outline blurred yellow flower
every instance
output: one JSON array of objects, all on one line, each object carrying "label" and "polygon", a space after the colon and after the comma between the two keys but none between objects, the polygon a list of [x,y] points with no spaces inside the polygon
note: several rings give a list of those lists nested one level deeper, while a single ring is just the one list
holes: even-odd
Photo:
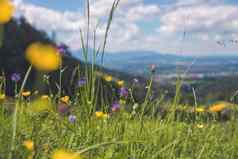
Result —
[{"label": "blurred yellow flower", "polygon": [[227,107],[227,104],[223,103],[220,103],[212,105],[209,109],[209,111],[214,112],[219,112],[223,110]]},{"label": "blurred yellow flower", "polygon": [[31,151],[35,150],[34,149],[34,144],[32,140],[26,140],[23,142],[23,146],[27,149]]},{"label": "blurred yellow flower", "polygon": [[49,100],[45,100],[45,99],[40,98],[35,100],[30,104],[30,107],[29,105],[28,109],[30,112],[35,112],[35,113],[39,112],[50,111],[52,109],[52,105],[50,101]]},{"label": "blurred yellow flower", "polygon": [[3,100],[5,100],[6,96],[5,94],[0,94],[0,101]]},{"label": "blurred yellow flower", "polygon": [[80,155],[76,153],[65,151],[67,150],[58,150],[54,152],[52,156],[52,159],[81,159]]},{"label": "blurred yellow flower", "polygon": [[98,112],[95,112],[96,117],[99,118],[108,118],[110,116],[108,114],[100,111],[96,111]]},{"label": "blurred yellow flower", "polygon": [[111,77],[113,76],[107,75],[103,77],[105,78],[104,79],[108,82],[111,82],[113,78]]},{"label": "blurred yellow flower", "polygon": [[45,100],[49,100],[50,99],[48,95],[43,95],[42,94],[41,99]]},{"label": "blurred yellow flower", "polygon": [[203,108],[196,108],[195,111],[196,112],[200,113],[205,112],[205,109]]},{"label": "blurred yellow flower", "polygon": [[204,125],[202,124],[197,124],[197,128],[201,128],[200,129],[204,128]]},{"label": "blurred yellow flower", "polygon": [[53,46],[49,44],[45,44],[38,42],[32,44],[27,48],[26,53],[26,58],[37,70],[42,71],[52,71],[57,70],[60,66],[62,61],[61,56],[57,49]]},{"label": "blurred yellow flower", "polygon": [[29,91],[24,91],[23,93],[22,91],[22,96],[27,97],[31,95],[31,92]]},{"label": "blurred yellow flower", "polygon": [[119,80],[118,82],[117,80],[117,83],[119,86],[123,86],[124,85],[124,81],[123,80]]},{"label": "blurred yellow flower", "polygon": [[68,104],[70,99],[70,97],[68,96],[63,96],[65,97],[61,97],[60,100],[60,101],[65,103]]},{"label": "blurred yellow flower", "polygon": [[14,7],[11,1],[9,0],[0,0],[0,13],[1,11],[0,18],[0,24],[4,24],[8,22],[8,20],[9,22],[12,16],[14,11]]}]

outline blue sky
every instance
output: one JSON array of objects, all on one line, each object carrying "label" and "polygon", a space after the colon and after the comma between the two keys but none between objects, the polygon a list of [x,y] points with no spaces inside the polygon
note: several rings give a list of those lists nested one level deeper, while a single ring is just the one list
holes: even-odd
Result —
[{"label": "blue sky", "polygon": [[[107,47],[108,52],[123,52],[140,50],[146,50],[164,53],[192,55],[199,56],[208,55],[237,54],[238,46],[236,42],[238,39],[238,0],[122,0],[116,12],[112,26]],[[30,23],[40,29],[44,30],[50,34],[53,31],[57,33],[57,41],[66,43],[73,50],[77,50],[81,48],[79,33],[79,29],[86,30],[86,18],[83,11],[84,7],[83,0],[14,0],[17,8],[17,15],[25,16]],[[90,26],[92,30],[99,23],[99,27],[97,31],[98,47],[103,39],[106,25],[103,20],[107,18],[110,8],[112,4],[112,0],[90,0],[91,16],[91,22]],[[183,31],[187,32],[185,38],[183,36]]]}]

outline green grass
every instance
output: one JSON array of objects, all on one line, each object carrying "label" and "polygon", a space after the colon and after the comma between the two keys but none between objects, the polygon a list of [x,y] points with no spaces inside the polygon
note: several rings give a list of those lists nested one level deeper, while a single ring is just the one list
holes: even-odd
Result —
[{"label": "green grass", "polygon": [[[94,65],[96,58],[100,57],[103,64],[103,59],[108,35],[114,12],[119,3],[119,0],[115,0],[111,9],[105,34],[105,38],[100,47],[95,49],[95,42],[96,28],[93,33],[94,55],[92,65],[87,65],[84,71],[87,84],[72,96],[68,104],[70,108],[70,113],[77,117],[76,122],[72,123],[68,121],[69,114],[61,114],[58,110],[60,99],[64,93],[62,86],[62,80],[64,73],[67,69],[60,67],[60,79],[56,82],[58,86],[58,94],[49,94],[50,98],[47,104],[43,102],[36,103],[34,99],[39,95],[33,95],[24,99],[21,95],[27,81],[28,77],[31,71],[31,66],[29,69],[20,88],[19,92],[15,91],[18,95],[12,99],[0,100],[0,159],[25,159],[31,155],[35,159],[51,159],[52,153],[58,149],[65,149],[70,151],[79,153],[82,158],[89,159],[196,159],[233,159],[238,158],[238,127],[237,122],[234,118],[226,122],[219,122],[215,119],[216,114],[207,120],[206,113],[197,116],[191,119],[186,117],[179,121],[176,112],[180,106],[180,95],[181,81],[177,82],[176,94],[173,101],[166,102],[159,98],[154,101],[149,100],[151,96],[152,78],[148,83],[148,90],[144,102],[140,104],[132,111],[125,111],[129,108],[133,108],[137,103],[135,103],[132,96],[129,96],[126,104],[121,107],[120,111],[112,113],[109,108],[114,98],[113,95],[106,100],[99,95],[98,87],[103,87],[103,82],[97,82],[98,77],[97,73],[98,71]],[[90,10],[89,1],[87,1],[87,24],[88,24],[86,41],[83,35],[83,31],[81,31],[81,40],[85,61],[88,61],[89,42],[90,20]],[[170,110],[165,118],[158,117],[148,112],[149,109],[152,113],[158,105],[163,105]],[[34,150],[30,151],[22,144],[27,140],[32,140],[34,144]],[[4,93],[6,82],[4,76],[0,81],[0,95]],[[109,115],[105,118],[100,118],[95,115],[95,111],[103,111]],[[101,104],[98,108],[96,101],[101,98]],[[80,74],[80,68],[75,68],[76,72]],[[199,104],[195,101],[195,107]],[[196,100],[196,95],[194,92],[194,97]],[[49,86],[46,80],[46,86]],[[2,41],[0,39],[0,47]]]}]

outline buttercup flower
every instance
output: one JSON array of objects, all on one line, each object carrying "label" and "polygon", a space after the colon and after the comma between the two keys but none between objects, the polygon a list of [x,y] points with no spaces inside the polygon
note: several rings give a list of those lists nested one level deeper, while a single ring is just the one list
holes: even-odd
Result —
[{"label": "buttercup flower", "polygon": [[1,101],[5,100],[6,96],[5,94],[1,94],[0,92],[0,101]]},{"label": "buttercup flower", "polygon": [[124,81],[123,80],[119,80],[118,82],[117,80],[117,83],[119,86],[123,86],[124,85]]},{"label": "buttercup flower", "polygon": [[205,127],[204,126],[203,124],[197,124],[197,126],[196,127],[201,129]]},{"label": "buttercup flower", "polygon": [[20,81],[21,77],[22,76],[18,73],[13,73],[11,76],[11,80],[15,82],[16,82]]},{"label": "buttercup flower", "polygon": [[203,108],[196,108],[195,111],[196,112],[200,113],[205,112],[205,109]]},{"label": "buttercup flower", "polygon": [[70,99],[70,97],[68,96],[63,96],[65,97],[61,97],[60,100],[60,101],[65,103],[68,104]]},{"label": "buttercup flower", "polygon": [[43,95],[42,94],[41,99],[45,100],[49,100],[50,99],[48,95]]},{"label": "buttercup flower", "polygon": [[29,91],[26,91],[22,92],[22,96],[24,97],[27,97],[31,95],[31,92]]},{"label": "buttercup flower", "polygon": [[111,82],[113,78],[111,77],[113,76],[107,75],[103,78],[108,82]]},{"label": "buttercup flower", "polygon": [[81,159],[80,155],[77,154],[72,152],[67,151],[62,149],[63,150],[58,150],[53,153],[52,158],[53,159]]},{"label": "buttercup flower", "polygon": [[57,70],[60,66],[62,61],[60,53],[59,54],[58,49],[53,46],[49,44],[45,44],[38,42],[36,43],[34,43],[29,46],[26,51],[26,58],[37,70],[42,71],[52,71]]},{"label": "buttercup flower", "polygon": [[0,24],[4,24],[8,22],[8,20],[9,22],[12,16],[14,11],[14,7],[11,1],[9,0],[0,0],[0,13],[1,11],[0,18]]},{"label": "buttercup flower", "polygon": [[32,140],[26,140],[23,142],[23,146],[27,149],[31,151],[35,150],[34,149],[34,144]]},{"label": "buttercup flower", "polygon": [[228,106],[224,103],[220,103],[218,104],[212,105],[209,109],[209,111],[214,112],[220,112],[226,108]]},{"label": "buttercup flower", "polygon": [[99,118],[107,118],[108,116],[108,114],[100,111],[96,111],[98,112],[95,112],[96,117]]}]

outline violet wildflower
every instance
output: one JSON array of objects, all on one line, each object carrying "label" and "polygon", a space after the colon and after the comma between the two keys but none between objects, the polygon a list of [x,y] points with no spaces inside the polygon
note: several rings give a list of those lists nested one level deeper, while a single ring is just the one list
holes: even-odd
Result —
[{"label": "violet wildflower", "polygon": [[111,107],[113,113],[114,112],[115,112],[120,110],[121,105],[117,102],[116,102],[112,104],[112,109]]},{"label": "violet wildflower", "polygon": [[119,91],[120,97],[128,97],[129,93],[128,89],[124,87],[120,88],[120,93]]},{"label": "violet wildflower", "polygon": [[68,119],[70,123],[75,123],[77,119],[78,118],[74,115],[69,115]]},{"label": "violet wildflower", "polygon": [[66,50],[66,47],[65,46],[61,44],[62,45],[57,46],[58,52],[62,54],[65,54]]},{"label": "violet wildflower", "polygon": [[13,82],[17,82],[20,81],[21,77],[22,76],[18,73],[14,73],[11,75],[11,79]]},{"label": "violet wildflower", "polygon": [[78,82],[78,87],[81,87],[85,85],[86,83],[86,79],[85,78],[81,78]]}]

